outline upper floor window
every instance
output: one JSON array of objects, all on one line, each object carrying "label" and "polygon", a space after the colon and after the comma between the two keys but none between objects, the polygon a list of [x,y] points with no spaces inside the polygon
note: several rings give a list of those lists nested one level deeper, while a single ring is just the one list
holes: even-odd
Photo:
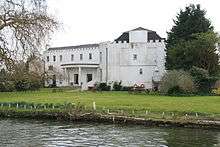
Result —
[{"label": "upper floor window", "polygon": [[91,61],[92,57],[92,53],[89,53],[89,58]]},{"label": "upper floor window", "polygon": [[143,74],[143,70],[144,69],[140,68],[139,73],[141,76]]},{"label": "upper floor window", "polygon": [[137,60],[137,54],[133,54],[133,60]]},{"label": "upper floor window", "polygon": [[102,62],[102,52],[100,52],[100,62]]},{"label": "upper floor window", "polygon": [[74,54],[72,54],[71,57],[71,61],[74,61]]},{"label": "upper floor window", "polygon": [[47,56],[47,62],[49,62],[49,56]]},{"label": "upper floor window", "polygon": [[80,60],[83,60],[83,54],[80,54]]},{"label": "upper floor window", "polygon": [[134,48],[134,44],[132,42],[131,44],[131,48],[133,49]]},{"label": "upper floor window", "polygon": [[62,55],[60,55],[60,62],[62,62]]},{"label": "upper floor window", "polygon": [[56,59],[56,56],[53,56],[53,60],[55,63]]},{"label": "upper floor window", "polygon": [[53,66],[48,66],[48,70],[53,70]]}]

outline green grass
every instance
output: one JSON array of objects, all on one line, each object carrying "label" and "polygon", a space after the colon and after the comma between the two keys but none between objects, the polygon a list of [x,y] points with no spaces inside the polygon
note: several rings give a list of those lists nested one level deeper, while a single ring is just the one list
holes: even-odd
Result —
[{"label": "green grass", "polygon": [[96,102],[96,106],[99,108],[113,109],[117,110],[121,109],[129,111],[143,111],[148,110],[154,112],[164,112],[187,113],[191,113],[214,114],[220,114],[220,96],[192,96],[188,97],[162,96],[158,96],[142,94],[128,94],[128,92],[83,92],[71,91],[57,92],[53,93],[51,89],[44,89],[40,91],[29,92],[31,91],[25,92],[18,92],[0,93],[0,102],[20,102],[22,101],[30,103],[61,103],[70,102],[83,104],[87,107],[92,107],[92,102]]}]

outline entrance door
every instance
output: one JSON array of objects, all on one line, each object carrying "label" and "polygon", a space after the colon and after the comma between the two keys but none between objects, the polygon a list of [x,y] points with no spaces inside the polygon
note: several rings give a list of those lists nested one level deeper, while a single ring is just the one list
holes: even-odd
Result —
[{"label": "entrance door", "polygon": [[74,84],[79,84],[78,77],[79,77],[78,74],[74,74]]},{"label": "entrance door", "polygon": [[56,87],[56,75],[53,75],[52,80],[52,87]]},{"label": "entrance door", "polygon": [[93,81],[92,80],[92,74],[87,74],[87,82]]}]

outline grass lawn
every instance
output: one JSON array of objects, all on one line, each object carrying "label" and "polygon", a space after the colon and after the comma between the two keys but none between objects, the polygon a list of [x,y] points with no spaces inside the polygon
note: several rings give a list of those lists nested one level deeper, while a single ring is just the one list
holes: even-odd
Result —
[{"label": "grass lawn", "polygon": [[153,112],[164,112],[187,113],[192,113],[215,114],[220,114],[220,96],[202,96],[182,97],[160,96],[141,94],[130,94],[127,92],[85,92],[69,91],[57,92],[53,93],[51,89],[44,89],[40,91],[28,92],[12,92],[6,93],[0,92],[0,102],[18,102],[25,101],[23,102],[44,103],[59,103],[72,102],[76,103],[81,102],[79,103],[87,106],[85,107],[92,107],[92,102],[96,102],[98,108],[119,109],[128,110],[130,111],[135,110],[140,111],[144,110],[149,110]]}]

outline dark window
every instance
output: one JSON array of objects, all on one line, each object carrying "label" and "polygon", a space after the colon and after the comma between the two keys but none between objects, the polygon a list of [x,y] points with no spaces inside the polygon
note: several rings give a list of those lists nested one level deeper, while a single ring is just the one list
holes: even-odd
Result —
[{"label": "dark window", "polygon": [[133,54],[133,60],[137,60],[137,54]]},{"label": "dark window", "polygon": [[47,56],[47,62],[49,62],[49,56]]},{"label": "dark window", "polygon": [[56,59],[56,56],[53,56],[53,60],[55,63]]},{"label": "dark window", "polygon": [[92,59],[92,53],[89,53],[89,59]]},{"label": "dark window", "polygon": [[144,69],[140,68],[139,72],[142,76],[143,72],[143,70]]},{"label": "dark window", "polygon": [[74,74],[74,84],[79,84],[78,79],[78,74]]},{"label": "dark window", "polygon": [[100,69],[100,81],[102,81],[102,76],[103,72],[102,74],[102,69]]},{"label": "dark window", "polygon": [[62,62],[62,55],[60,55],[60,62]]},{"label": "dark window", "polygon": [[83,54],[80,54],[80,60],[83,60]]},{"label": "dark window", "polygon": [[100,62],[102,62],[102,52],[100,52]]},{"label": "dark window", "polygon": [[87,82],[93,81],[92,80],[92,74],[87,74]]},{"label": "dark window", "polygon": [[71,61],[74,61],[74,55],[72,53],[71,57]]},{"label": "dark window", "polygon": [[49,70],[53,70],[53,66],[49,66],[48,68]]},{"label": "dark window", "polygon": [[56,77],[57,76],[53,75],[52,82],[52,86],[56,87]]}]

